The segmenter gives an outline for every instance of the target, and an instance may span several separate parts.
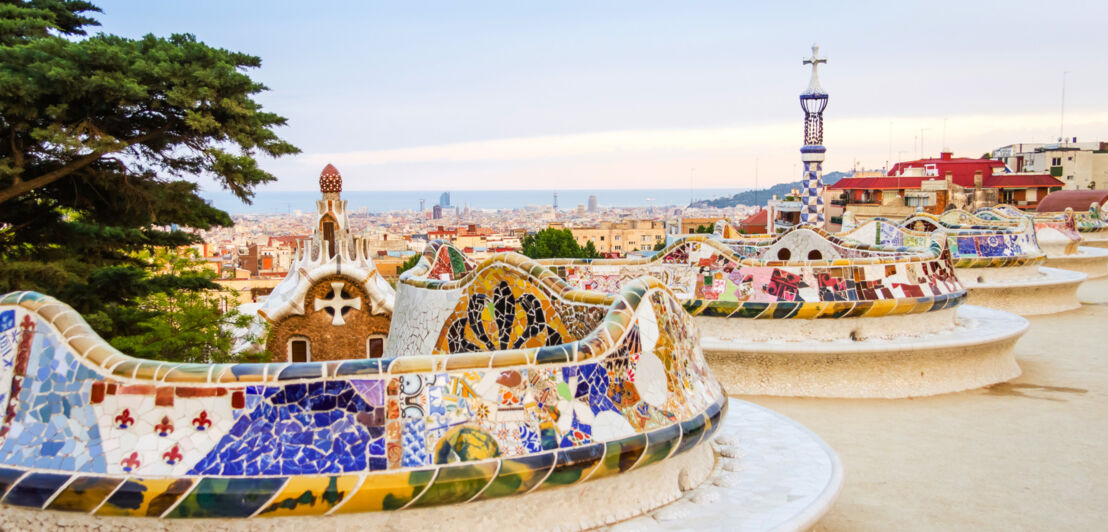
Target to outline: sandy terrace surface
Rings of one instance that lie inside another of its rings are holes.
[[[773,409],[800,422],[822,437],[841,457],[846,479],[839,500],[815,529],[831,531],[904,530],[1108,530],[1108,278],[1084,283],[1079,291],[1083,308],[1058,314],[1030,318],[1031,328],[1016,346],[1016,356],[1024,374],[1010,382],[974,391],[924,398],[893,400],[804,399],[751,396],[740,397]]]

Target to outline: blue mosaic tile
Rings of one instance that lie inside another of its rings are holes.
[[[354,472],[367,470],[371,436],[369,429],[357,419],[364,414],[372,417],[377,408],[367,403],[347,381],[329,381],[306,384],[293,384],[261,390],[248,390],[254,397],[265,396],[257,406],[238,417],[230,430],[210,452],[193,467],[190,474],[228,475],[273,474],[285,475]],[[339,408],[339,396],[344,397],[344,408]]]

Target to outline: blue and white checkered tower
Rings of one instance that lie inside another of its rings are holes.
[[[800,215],[800,223],[818,226],[822,228],[825,222],[823,198],[822,165],[826,150],[823,145],[823,112],[826,108],[829,96],[820,85],[818,75],[818,65],[828,61],[824,58],[818,58],[819,45],[812,45],[812,57],[803,60],[803,64],[810,64],[812,68],[810,84],[805,92],[800,95],[800,103],[805,115],[804,138],[805,144],[801,149],[802,160],[804,167],[803,189],[801,193],[802,205]]]

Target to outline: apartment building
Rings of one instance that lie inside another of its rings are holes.
[[[651,251],[657,243],[664,242],[665,238],[665,225],[663,221],[649,220],[633,220],[618,222],[601,222],[598,226],[580,227],[568,227],[578,244],[584,246],[589,241],[593,242],[598,252],[606,254],[624,254],[637,251]],[[550,224],[550,227],[565,228],[562,224]]]
[[[1064,142],[1048,144],[1036,143],[1026,143],[1012,144],[995,149],[992,154],[992,158],[1002,162],[1014,172],[1047,173],[1063,182],[1065,190],[1079,190],[1108,189],[1108,142],[1088,142],[1078,143],[1074,137],[1072,142]]]

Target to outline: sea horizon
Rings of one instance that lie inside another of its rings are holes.
[[[442,192],[450,192],[451,207],[478,209],[511,209],[539,205],[552,205],[555,191],[550,189],[505,189],[501,190],[462,190],[440,191],[418,190],[362,190],[344,191],[341,196],[348,201],[349,212],[360,212],[364,209],[376,213],[403,211],[418,211],[421,198],[427,210],[438,204]],[[577,189],[557,190],[559,210],[574,209],[579,205],[588,206],[589,195],[596,195],[598,206],[604,208],[648,207],[683,207],[694,201],[730,196],[751,189],[748,187],[692,189],[669,188],[619,189]],[[211,191],[204,190],[199,194],[213,206],[234,215],[243,214],[285,214],[297,211],[314,212],[316,199],[320,196],[318,190],[287,191],[257,191],[250,205],[243,203],[230,192],[221,190]]]

